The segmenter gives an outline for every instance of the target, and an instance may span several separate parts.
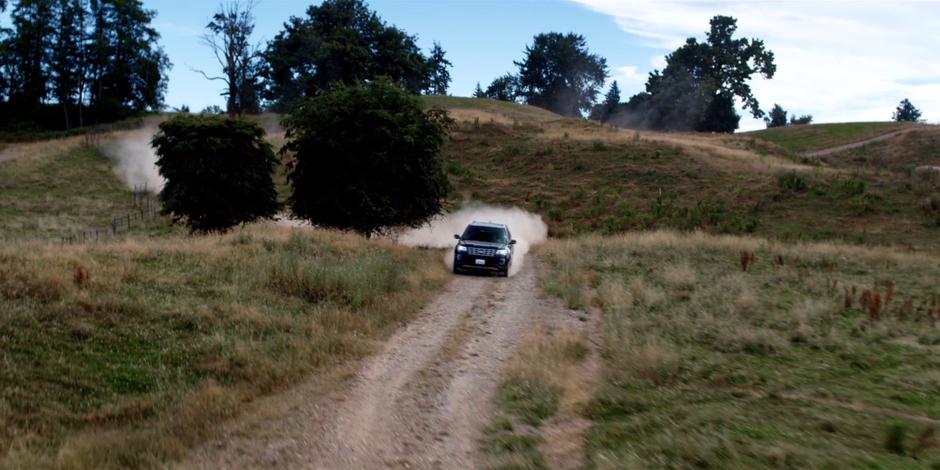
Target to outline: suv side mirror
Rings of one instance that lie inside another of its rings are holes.
[[[460,235],[456,234],[455,233],[454,238],[458,240],[460,239]]]
[[[509,244],[512,245],[514,245],[518,242],[515,240],[511,240]]]

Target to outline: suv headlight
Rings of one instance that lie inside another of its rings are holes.
[[[467,247],[463,245],[457,245],[456,250],[457,252],[462,253],[467,252]]]
[[[511,251],[507,248],[501,248],[497,250],[496,249],[496,254],[500,256],[509,256],[510,252]]]

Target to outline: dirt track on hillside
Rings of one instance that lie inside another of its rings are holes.
[[[881,141],[912,132],[916,132],[922,129],[919,127],[910,127],[863,140],[850,143],[834,147],[818,150],[806,153],[805,155],[811,157],[818,157],[838,153],[857,148],[873,143]]]
[[[480,438],[492,412],[492,397],[500,381],[504,365],[524,333],[528,332],[539,318],[565,311],[554,300],[540,299],[536,276],[537,264],[531,263],[511,278],[456,276],[444,291],[422,311],[418,318],[391,337],[380,353],[365,361],[347,386],[342,386],[323,396],[315,395],[316,387],[301,386],[277,399],[284,411],[226,432],[224,436],[195,451],[191,459],[181,466],[188,468],[237,468],[254,467],[325,468],[480,468],[485,464],[479,454]]]

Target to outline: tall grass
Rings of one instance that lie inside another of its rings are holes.
[[[338,366],[370,353],[377,341],[413,315],[447,278],[436,252],[414,250],[349,235],[320,231],[299,231],[259,225],[226,236],[182,237],[83,246],[13,245],[0,248],[0,384],[0,467],[120,468],[163,465],[212,434],[218,423],[235,415],[245,402],[288,386],[310,374],[327,374]]]
[[[589,467],[626,468],[827,466],[844,468],[913,466],[940,462],[939,450],[913,441],[931,433],[940,411],[940,401],[933,399],[940,379],[934,370],[939,364],[931,338],[940,332],[936,280],[940,278],[940,258],[896,250],[835,244],[788,244],[753,238],[665,232],[650,232],[549,242],[537,251],[551,271],[565,274],[544,279],[545,290],[564,299],[579,298],[604,310],[604,380],[587,411],[595,424],[588,435]],[[900,420],[913,429],[909,436],[886,430],[887,419]],[[741,253],[748,253],[748,269],[740,268]],[[919,448],[915,457],[901,449]]]

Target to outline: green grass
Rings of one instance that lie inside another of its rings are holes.
[[[471,98],[447,96],[422,96],[421,100],[427,107],[437,107],[447,109],[457,109],[486,112],[512,120],[516,120],[520,123],[535,121],[546,121],[562,119],[562,116],[540,108],[510,102],[481,98]],[[480,115],[480,123],[488,122],[488,117]]]
[[[325,378],[336,367],[372,352],[376,342],[412,316],[447,278],[436,251],[422,251],[330,232],[293,231],[271,227],[254,227],[225,236],[181,237],[80,246],[14,245],[0,248],[0,366],[0,468],[42,467],[115,468],[164,465],[210,435],[219,422],[236,414],[242,403],[287,386],[314,372]]]
[[[835,245],[789,245],[753,239],[655,232],[551,242],[539,250],[549,269],[581,273],[565,278],[605,312],[603,381],[586,413],[594,423],[587,436],[589,466],[608,468],[771,467],[852,468],[910,468],[940,464],[940,451],[930,437],[936,425],[924,421],[940,418],[937,339],[940,335],[940,259],[881,249]],[[878,319],[860,305],[864,290],[877,291],[882,300]],[[756,262],[743,272],[740,263],[742,251],[755,254]],[[891,302],[886,303],[889,280],[893,285]]]
[[[0,239],[50,239],[55,240],[84,231],[100,229],[103,237],[113,218],[140,212],[134,205],[133,194],[115,174],[112,162],[93,148],[70,142],[51,141],[16,159],[0,162]],[[132,220],[132,234],[155,235],[173,231],[166,219],[159,217],[138,225]]]
[[[795,153],[803,153],[830,148],[871,138],[909,126],[910,124],[891,122],[857,122],[853,123],[819,124],[773,128],[740,134],[744,136],[757,138],[771,142]]]
[[[853,243],[906,246],[921,250],[937,250],[935,217],[922,209],[931,197],[940,197],[940,183],[928,181],[903,173],[800,171],[798,192],[788,183],[783,170],[757,171],[746,163],[724,160],[719,156],[704,156],[692,147],[651,140],[584,121],[564,120],[547,122],[525,121],[517,125],[461,120],[444,148],[445,165],[453,190],[449,203],[454,208],[468,198],[493,204],[518,206],[543,216],[553,237],[568,237],[586,233],[614,234],[634,230],[665,228],[684,230],[704,230],[714,233],[753,234],[785,240],[840,240]],[[461,107],[474,104],[459,100]]]

